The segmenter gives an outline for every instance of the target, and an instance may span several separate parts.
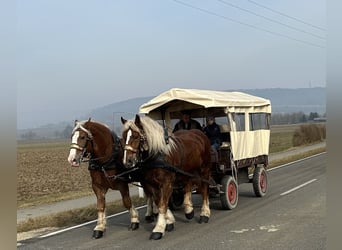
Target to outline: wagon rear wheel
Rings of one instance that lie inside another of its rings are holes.
[[[231,176],[227,175],[223,177],[221,181],[223,193],[220,193],[220,198],[223,209],[230,210],[234,209],[237,205],[238,201],[238,186],[236,180]]]
[[[253,188],[254,192],[257,197],[262,197],[266,195],[267,189],[267,183],[268,185],[267,177],[267,173],[264,167],[262,166],[256,166],[253,177]]]

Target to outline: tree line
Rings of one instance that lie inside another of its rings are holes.
[[[317,118],[326,118],[326,114],[320,115],[316,112],[312,112],[308,114],[306,114],[303,112],[295,112],[293,113],[275,113],[271,115],[271,125],[275,125],[294,124],[310,122],[314,121]],[[71,125],[67,125],[63,130],[56,130],[52,136],[51,134],[51,138],[65,139],[70,138],[73,127]],[[40,139],[43,138],[36,133],[30,130],[21,135],[19,139],[28,140],[36,139]]]
[[[293,113],[275,113],[271,115],[271,125],[296,124],[301,123],[312,122],[316,120],[314,119],[321,118],[326,118],[326,114],[320,115],[316,112],[310,112],[308,115],[302,112],[295,112]]]

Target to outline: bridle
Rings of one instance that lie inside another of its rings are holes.
[[[138,132],[139,136],[139,143],[137,148],[132,147],[129,143],[128,145],[127,137],[126,140],[124,148],[124,151],[129,151],[135,153],[137,156],[137,163],[141,163],[147,159],[144,159],[143,154],[147,152],[149,149],[146,136],[144,130],[140,129],[137,131],[138,130],[131,128],[133,127],[129,127],[127,131],[131,130],[133,133],[133,131]]]
[[[75,149],[79,151],[81,151],[81,155],[79,161],[80,162],[85,162],[90,160],[84,160],[84,158],[86,158],[90,159],[91,157],[91,153],[87,151],[88,142],[91,142],[93,148],[93,137],[90,131],[85,129],[84,127],[81,127],[79,128],[87,133],[87,137],[84,145],[82,146],[81,146],[77,143],[71,143],[70,148],[71,149]],[[72,137],[74,134],[77,130],[76,130],[72,133]]]

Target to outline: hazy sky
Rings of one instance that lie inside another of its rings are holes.
[[[142,96],[153,96],[174,87],[218,90],[260,88],[293,88],[326,86],[326,30],[326,0],[288,0],[284,1],[264,0],[133,0],[17,0],[17,34],[16,38],[17,64],[17,128],[25,128],[74,119],[96,108],[116,102]]]

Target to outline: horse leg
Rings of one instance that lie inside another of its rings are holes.
[[[165,206],[161,206],[160,208],[159,206],[159,211],[156,224],[153,230],[151,236],[150,234],[150,239],[157,240],[161,239],[164,236],[166,227],[166,210],[167,210]]]
[[[122,200],[124,207],[128,210],[130,214],[131,222],[129,229],[134,230],[138,229],[139,227],[139,216],[138,211],[137,211],[132,203],[129,193],[129,189],[127,184],[125,184],[121,189],[120,187],[120,191],[122,198]]]
[[[94,184],[92,186],[93,190],[96,195],[97,199],[97,207],[98,215],[97,224],[93,232],[93,238],[97,239],[102,237],[104,232],[106,229],[106,224],[105,205],[105,196],[108,190],[108,188],[103,188],[99,187]]]
[[[210,215],[209,199],[209,195],[208,191],[209,187],[207,183],[203,182],[201,182],[201,192],[203,203],[202,201],[202,206],[201,210],[199,223],[205,222],[203,223],[208,223]]]
[[[192,188],[192,184],[193,183],[189,182],[185,185],[184,190],[184,200],[183,204],[185,215],[186,218],[190,220],[191,219],[194,217],[194,212],[192,200],[191,195]]]
[[[158,212],[156,210],[155,212],[156,206],[152,198],[152,196],[148,195],[147,196],[147,209],[145,215],[145,221],[148,223],[152,223],[154,221],[154,217],[156,216]]]
[[[173,231],[174,227],[175,219],[170,209],[167,209],[166,216],[166,231],[169,232]]]
[[[161,188],[160,192],[160,197],[158,197],[159,195],[154,195],[153,198],[156,204],[158,204],[158,216],[156,224],[150,236],[150,239],[157,240],[161,239],[164,236],[167,223],[168,222],[172,224],[174,224],[170,221],[174,221],[174,218],[170,210],[168,214],[168,202],[172,192],[172,185],[170,184],[164,184]],[[173,226],[168,226],[168,230],[172,231],[174,227]]]

